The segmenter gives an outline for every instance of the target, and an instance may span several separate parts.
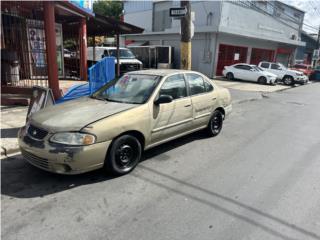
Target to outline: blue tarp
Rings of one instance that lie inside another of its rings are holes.
[[[101,60],[96,63],[96,64],[89,68],[89,82],[84,84],[80,84],[72,86],[64,95],[64,96],[57,100],[56,103],[60,103],[78,98],[83,96],[87,96],[93,93],[105,84],[115,78],[115,58],[113,57],[106,57]]]

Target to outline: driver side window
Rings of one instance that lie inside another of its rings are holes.
[[[160,95],[168,95],[172,96],[173,99],[177,99],[186,97],[187,95],[186,85],[183,74],[177,74],[167,78],[161,87],[159,94]]]

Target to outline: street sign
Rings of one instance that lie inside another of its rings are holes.
[[[184,7],[181,7],[177,8],[170,8],[169,14],[170,12],[170,17],[184,17],[187,13],[187,9]]]

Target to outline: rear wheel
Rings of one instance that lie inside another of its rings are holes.
[[[227,79],[229,80],[233,80],[234,78],[234,77],[233,73],[230,72],[226,74]]]
[[[107,158],[105,161],[104,167],[107,172],[117,175],[123,175],[130,172],[136,167],[139,162],[141,158],[142,150],[141,144],[138,139],[133,136],[129,135],[122,135],[114,140],[112,144],[108,153]]]
[[[206,129],[206,131],[208,135],[214,137],[212,136],[217,136],[221,131],[223,124],[223,115],[220,110],[215,110],[210,119],[208,125]]]
[[[283,83],[286,85],[293,85],[293,78],[290,76],[285,76],[283,79]]]
[[[267,84],[267,79],[264,77],[262,76],[258,78],[258,83],[263,84]]]

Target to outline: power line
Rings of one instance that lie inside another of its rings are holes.
[[[309,25],[305,23],[302,24],[304,25],[315,30],[318,30],[318,28],[314,26]]]

